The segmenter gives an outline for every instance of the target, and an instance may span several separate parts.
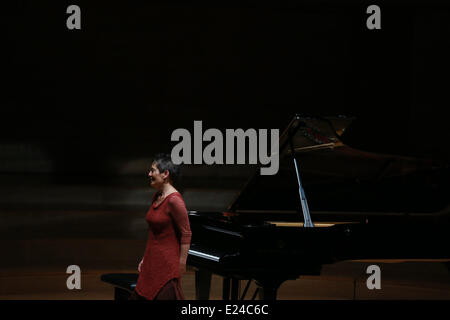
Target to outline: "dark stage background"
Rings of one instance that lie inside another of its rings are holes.
[[[1,68],[0,125],[0,191],[1,267],[5,270],[31,269],[37,266],[63,268],[70,264],[84,264],[89,266],[134,268],[142,253],[146,231],[144,216],[151,198],[146,172],[153,153],[171,150],[170,134],[177,128],[193,129],[193,120],[203,120],[203,128],[284,128],[295,113],[310,115],[345,115],[357,117],[342,139],[348,144],[364,150],[422,157],[448,161],[450,132],[448,123],[450,56],[450,11],[444,1],[295,1],[264,3],[161,1],[154,2],[62,1],[20,1],[2,4]],[[250,175],[247,166],[185,166],[180,186],[190,210],[222,210]],[[371,3],[381,7],[382,30],[368,30],[366,8]],[[66,8],[73,3],[81,7],[81,30],[68,30]]]

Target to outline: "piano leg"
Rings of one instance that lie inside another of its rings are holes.
[[[283,280],[270,279],[266,280],[257,280],[256,283],[259,287],[259,298],[262,300],[276,300],[277,296],[277,292],[280,285],[285,281]]]
[[[240,282],[238,279],[232,278],[231,287],[231,300],[239,300],[240,286]]]
[[[224,277],[223,280],[223,287],[222,296],[223,300],[239,300],[240,288],[240,282],[238,279],[234,278]]]
[[[225,300],[230,300],[230,285],[231,279],[227,277],[223,277],[222,294],[222,299]]]
[[[200,269],[195,271],[195,284],[196,300],[209,300],[211,283],[212,273],[206,270]]]

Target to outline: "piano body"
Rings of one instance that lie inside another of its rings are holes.
[[[208,299],[212,274],[223,276],[223,299],[245,299],[251,280],[256,282],[258,289],[251,298],[276,299],[278,287],[285,281],[297,279],[303,275],[320,275],[322,265],[347,260],[392,260],[450,259],[449,239],[448,190],[449,175],[447,163],[434,160],[373,153],[351,148],[342,142],[341,137],[353,119],[345,117],[303,117],[297,114],[280,136],[280,167],[278,173],[272,176],[260,176],[258,167],[245,186],[224,212],[188,212],[193,236],[187,263],[195,269],[196,299]],[[132,290],[134,284],[131,278],[127,285],[117,286],[120,275],[103,275],[101,279],[112,284],[123,293]],[[240,280],[249,280],[240,297]],[[116,292],[116,298],[124,297]]]
[[[280,137],[280,170],[276,176],[261,176],[258,169],[243,189],[230,205],[225,213],[189,213],[193,237],[188,263],[196,268],[196,293],[198,299],[208,299],[211,273],[224,276],[223,299],[245,298],[249,284],[239,298],[239,280],[255,280],[259,287],[259,296],[263,299],[275,299],[278,287],[286,280],[295,279],[303,275],[320,275],[321,265],[346,260],[393,259],[397,260],[434,259],[450,259],[447,206],[448,196],[448,168],[445,163],[436,163],[428,159],[371,153],[351,148],[343,143],[340,138],[353,119],[344,117],[325,118],[313,117],[302,117],[297,114]],[[309,206],[314,209],[313,214],[309,213]]]

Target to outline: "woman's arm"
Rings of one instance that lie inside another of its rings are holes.
[[[189,248],[190,248],[190,244],[181,244],[180,249],[180,274],[183,274],[185,271],[186,273],[186,262],[188,254]]]
[[[186,208],[184,202],[181,197],[171,197],[169,200],[169,204],[170,214],[174,221],[178,229],[180,236],[180,274],[184,273],[186,270],[186,262],[190,245],[192,233],[191,232],[189,221]]]

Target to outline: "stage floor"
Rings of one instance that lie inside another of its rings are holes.
[[[330,299],[337,300],[370,299],[450,299],[450,276],[447,269],[443,263],[421,262],[392,263],[378,262],[382,273],[380,290],[369,290],[366,285],[367,276],[365,268],[372,263],[364,262],[342,262],[334,265],[325,266],[321,276],[307,276],[294,280],[287,281],[279,288],[278,299],[285,300]],[[81,290],[69,290],[66,286],[66,280],[69,275],[62,271],[46,268],[37,268],[32,271],[16,268],[11,270],[1,270],[0,275],[0,300],[20,299],[45,300],[112,300],[114,295],[112,286],[100,280],[101,274],[122,272],[127,273],[137,272],[133,269],[82,269]],[[190,269],[183,277],[182,285],[186,299],[195,300],[194,271]],[[221,299],[222,285],[222,277],[213,275],[210,299]],[[256,287],[253,281],[245,299],[250,299]],[[241,281],[241,292],[244,289],[246,282]]]

